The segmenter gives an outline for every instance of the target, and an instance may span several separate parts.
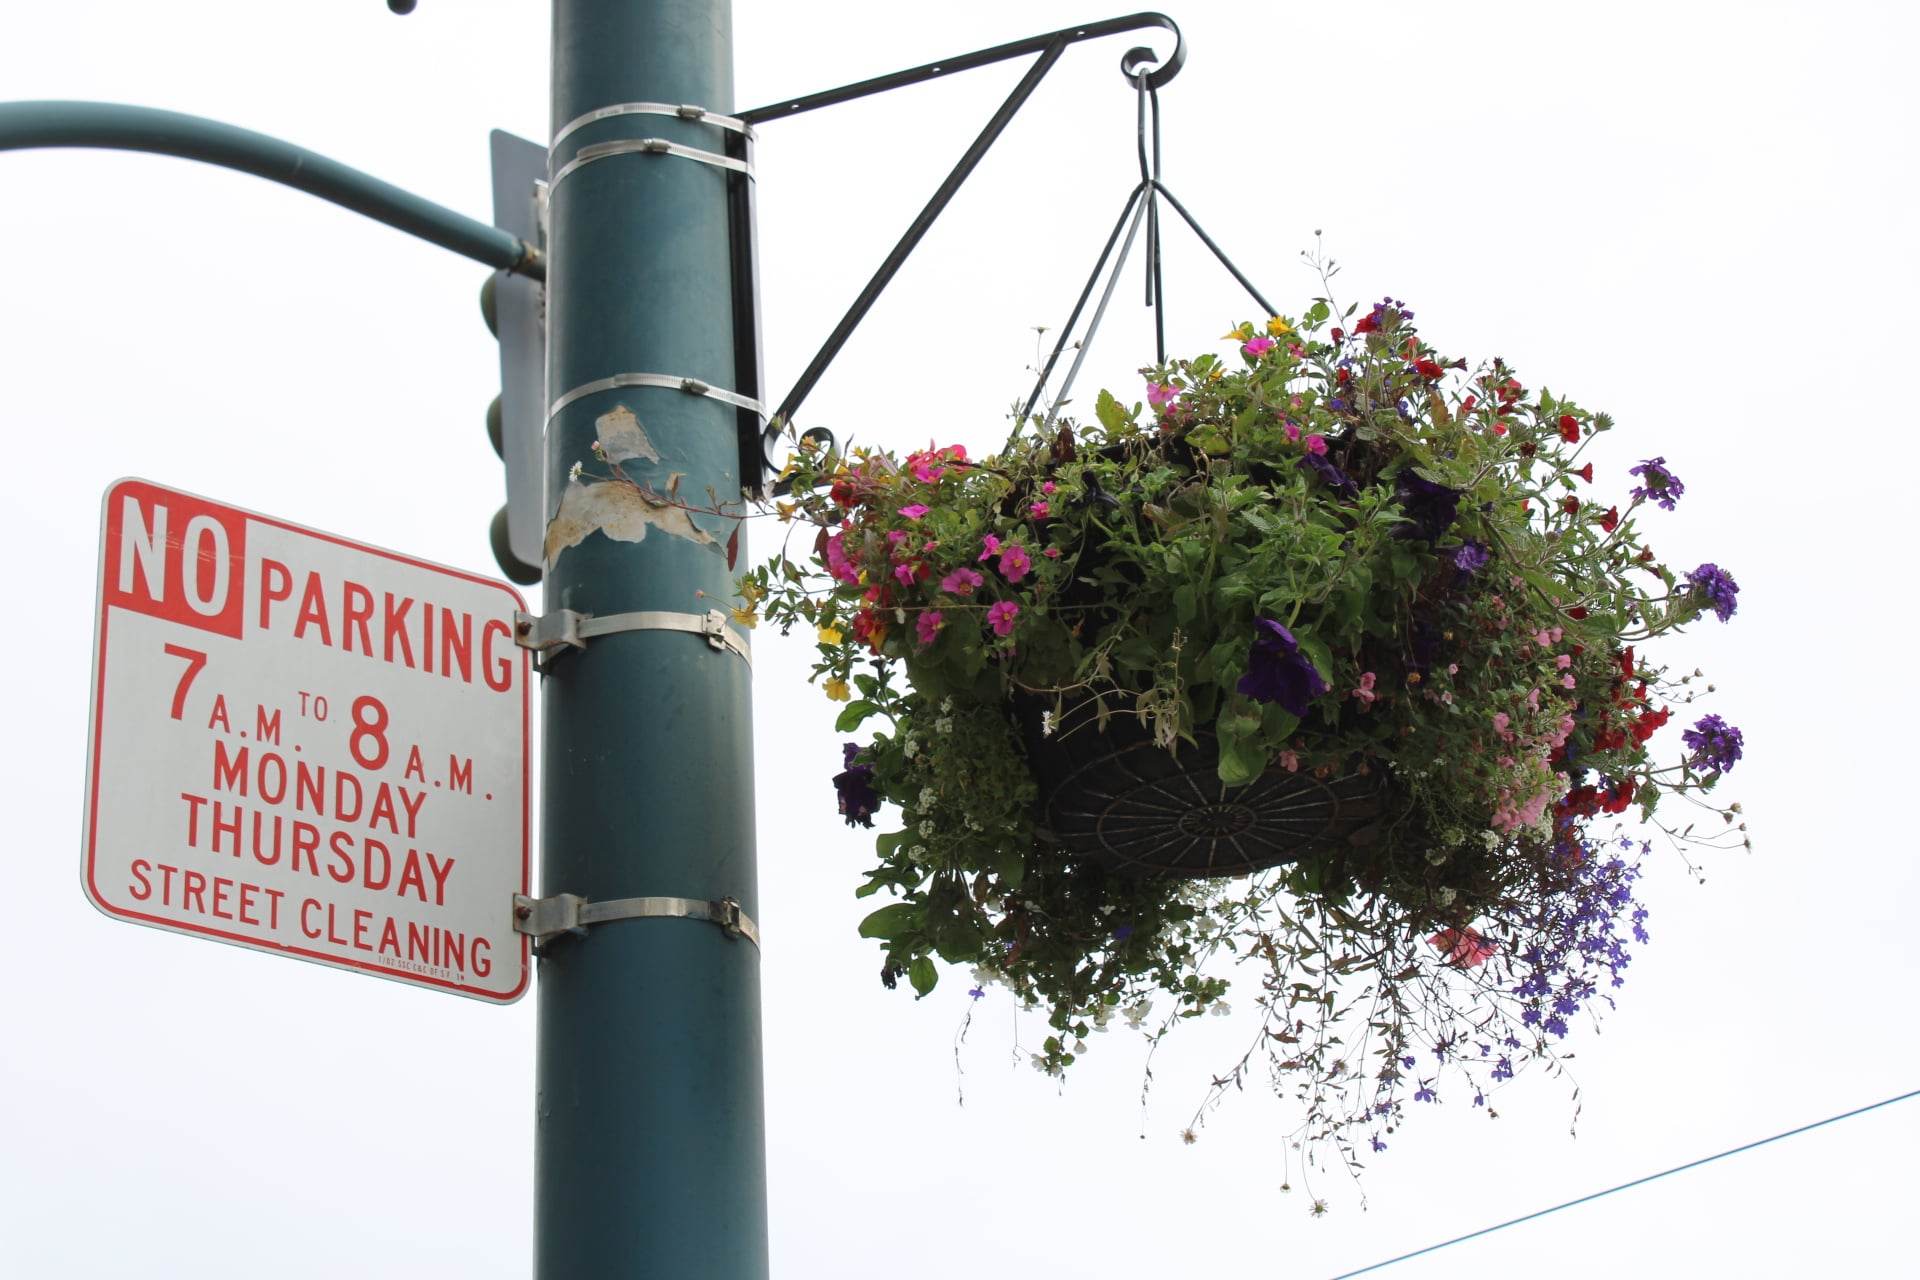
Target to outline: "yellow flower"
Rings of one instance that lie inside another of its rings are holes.
[[[1255,335],[1251,323],[1244,322],[1222,336],[1222,340],[1238,340],[1244,342],[1250,339]]]
[[[756,628],[758,619],[757,608],[750,606],[745,608],[732,608],[731,613],[732,620],[738,625],[749,630]]]
[[[797,467],[798,463],[796,458],[790,456],[786,464],[778,474],[778,479],[785,479],[793,475]]]
[[[840,645],[844,639],[844,634],[836,625],[828,624],[818,628],[818,638],[820,643],[828,645]]]
[[[778,520],[783,523],[791,521],[797,509],[797,504],[789,502],[777,500],[775,504]]]
[[[1277,338],[1282,337],[1293,332],[1292,326],[1282,318],[1276,316],[1269,319],[1266,326],[1268,335]]]
[[[835,677],[829,679],[825,682],[824,689],[830,700],[839,701],[849,701],[850,693],[848,683],[843,679]]]

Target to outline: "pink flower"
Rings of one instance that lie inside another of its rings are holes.
[[[1577,684],[1576,679],[1570,672],[1561,677],[1561,684],[1563,688],[1571,690],[1575,688]]]
[[[1048,480],[1043,482],[1041,488],[1043,493],[1050,495],[1056,491],[1057,486],[1054,481]]]
[[[907,541],[910,535],[905,530],[889,530],[886,536],[890,548],[896,550]]]
[[[977,561],[985,561],[1000,551],[1001,543],[996,535],[989,534],[984,537],[982,553],[977,557]]]
[[[1283,749],[1278,755],[1278,761],[1283,768],[1290,773],[1299,771],[1300,762],[1297,753],[1289,749]]]
[[[1510,738],[1509,726],[1511,722],[1507,712],[1495,712],[1492,718],[1492,722],[1497,734],[1504,739]]]
[[[1539,703],[1541,692],[1537,687],[1530,690],[1527,696],[1527,702],[1530,709],[1537,712],[1539,709]]]
[[[1030,514],[1037,519],[1045,519],[1049,513],[1049,504],[1044,500],[1037,500],[1030,505]]]
[[[937,610],[930,610],[920,613],[916,620],[916,628],[919,645],[923,648],[931,644],[937,634],[944,624],[942,611]]]
[[[899,514],[910,520],[918,520],[927,514],[930,509],[927,505],[920,503],[913,503],[899,509]]]
[[[1048,559],[1058,559],[1062,553],[1059,548],[1050,546],[1045,549],[1043,553]]]
[[[1324,455],[1327,451],[1327,446],[1324,437],[1318,434],[1310,434],[1305,437],[1305,446],[1308,452],[1317,455]]]
[[[987,612],[987,620],[996,635],[1004,637],[1010,634],[1014,627],[1014,620],[1020,611],[1020,606],[1012,601],[1002,600],[991,606]]]
[[[1471,928],[1450,928],[1442,930],[1429,939],[1429,944],[1444,954],[1448,964],[1463,968],[1472,968],[1484,963],[1496,953],[1497,945],[1483,937]]]
[[[845,551],[845,533],[836,533],[828,541],[826,550],[829,572],[834,578],[849,584],[857,584],[859,580],[859,571]]]
[[[1017,544],[1010,544],[1001,552],[998,566],[1001,573],[1009,583],[1018,583],[1030,572],[1032,567],[1030,558],[1025,550]]]
[[[1174,402],[1178,395],[1178,389],[1171,384],[1162,384],[1149,382],[1147,386],[1147,399],[1154,409],[1164,410]]]
[[[1355,698],[1359,699],[1363,706],[1370,706],[1379,696],[1374,692],[1376,681],[1376,673],[1369,671],[1362,674],[1358,687],[1352,690],[1352,694]]]
[[[983,575],[973,569],[962,567],[952,571],[941,581],[941,589],[949,594],[962,597],[970,596],[984,581]]]
[[[1572,657],[1568,654],[1560,654],[1555,659],[1555,664],[1556,668],[1564,671],[1570,667],[1572,662]]]
[[[895,577],[903,586],[912,587],[926,572],[924,565],[913,563],[904,563],[896,566],[893,572]]]
[[[1453,663],[1448,665],[1447,672],[1450,676],[1457,676],[1459,671],[1459,667],[1457,663]]]
[[[1533,636],[1533,641],[1543,648],[1549,648],[1553,644],[1554,639],[1550,631],[1542,629]]]
[[[1301,430],[1298,425],[1290,421],[1284,421],[1283,426],[1283,431],[1289,443],[1297,443],[1301,437]]]
[[[1273,349],[1277,344],[1273,338],[1264,336],[1258,336],[1243,343],[1242,348],[1243,354],[1250,358],[1257,359]]]

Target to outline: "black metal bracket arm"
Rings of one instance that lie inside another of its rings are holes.
[[[1165,14],[1146,12],[1081,25],[929,63],[857,83],[739,113],[739,119],[755,125],[1027,55],[1036,55],[1034,62],[906,230],[840,320],[782,402],[758,441],[742,440],[742,477],[774,468],[766,453],[913,250],[1051,68],[1072,44],[1131,31],[1158,27],[1175,35],[1175,49],[1163,59],[1152,48],[1134,47],[1122,55],[1121,70],[1128,82],[1156,89],[1171,80],[1184,64],[1185,48],[1177,25]],[[750,374],[758,387],[758,338],[752,297],[740,298],[738,292],[754,288],[749,210],[736,210],[735,243],[748,260],[735,262],[736,342],[743,375]]]

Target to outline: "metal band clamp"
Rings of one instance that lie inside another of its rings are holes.
[[[633,630],[669,630],[701,635],[715,651],[731,651],[752,666],[751,653],[745,639],[727,623],[726,615],[717,608],[701,614],[660,611],[638,611],[598,616],[565,609],[543,616],[515,612],[514,643],[539,655],[566,648],[584,649],[589,638]],[[550,656],[543,661],[536,657],[535,666],[543,673],[554,659]]]
[[[563,933],[583,938],[589,926],[617,920],[647,918],[684,918],[707,921],[719,926],[728,938],[746,938],[758,949],[761,943],[756,923],[742,911],[737,900],[729,897],[714,901],[671,896],[651,896],[592,901],[578,895],[564,893],[539,899],[514,894],[514,929],[533,938],[537,954],[548,939]]]
[[[547,413],[548,423],[564,408],[584,396],[605,391],[639,387],[655,387],[680,390],[688,394],[705,396],[754,413],[764,419],[767,411],[761,401],[710,384],[696,378],[650,373],[621,373],[589,382],[568,390],[553,401]]]
[[[579,129],[602,120],[629,115],[659,115],[706,123],[750,137],[755,136],[753,128],[740,118],[720,114],[695,105],[648,102],[633,102],[611,105],[582,114],[561,127],[551,138],[550,149],[556,149],[563,140]]]
[[[553,173],[550,185],[555,188],[570,174],[586,164],[614,156],[628,154],[653,154],[677,156],[742,174],[750,178],[753,174],[751,165],[743,160],[658,138],[642,138],[595,143],[582,148],[573,158]]]

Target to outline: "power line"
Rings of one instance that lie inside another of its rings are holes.
[[[1706,1164],[1871,1111],[1920,1096],[1920,1089],[1911,1091],[1763,1138],[1512,1219],[1354,1270],[1337,1274],[1330,1280],[1345,1280],[1497,1231]]]

